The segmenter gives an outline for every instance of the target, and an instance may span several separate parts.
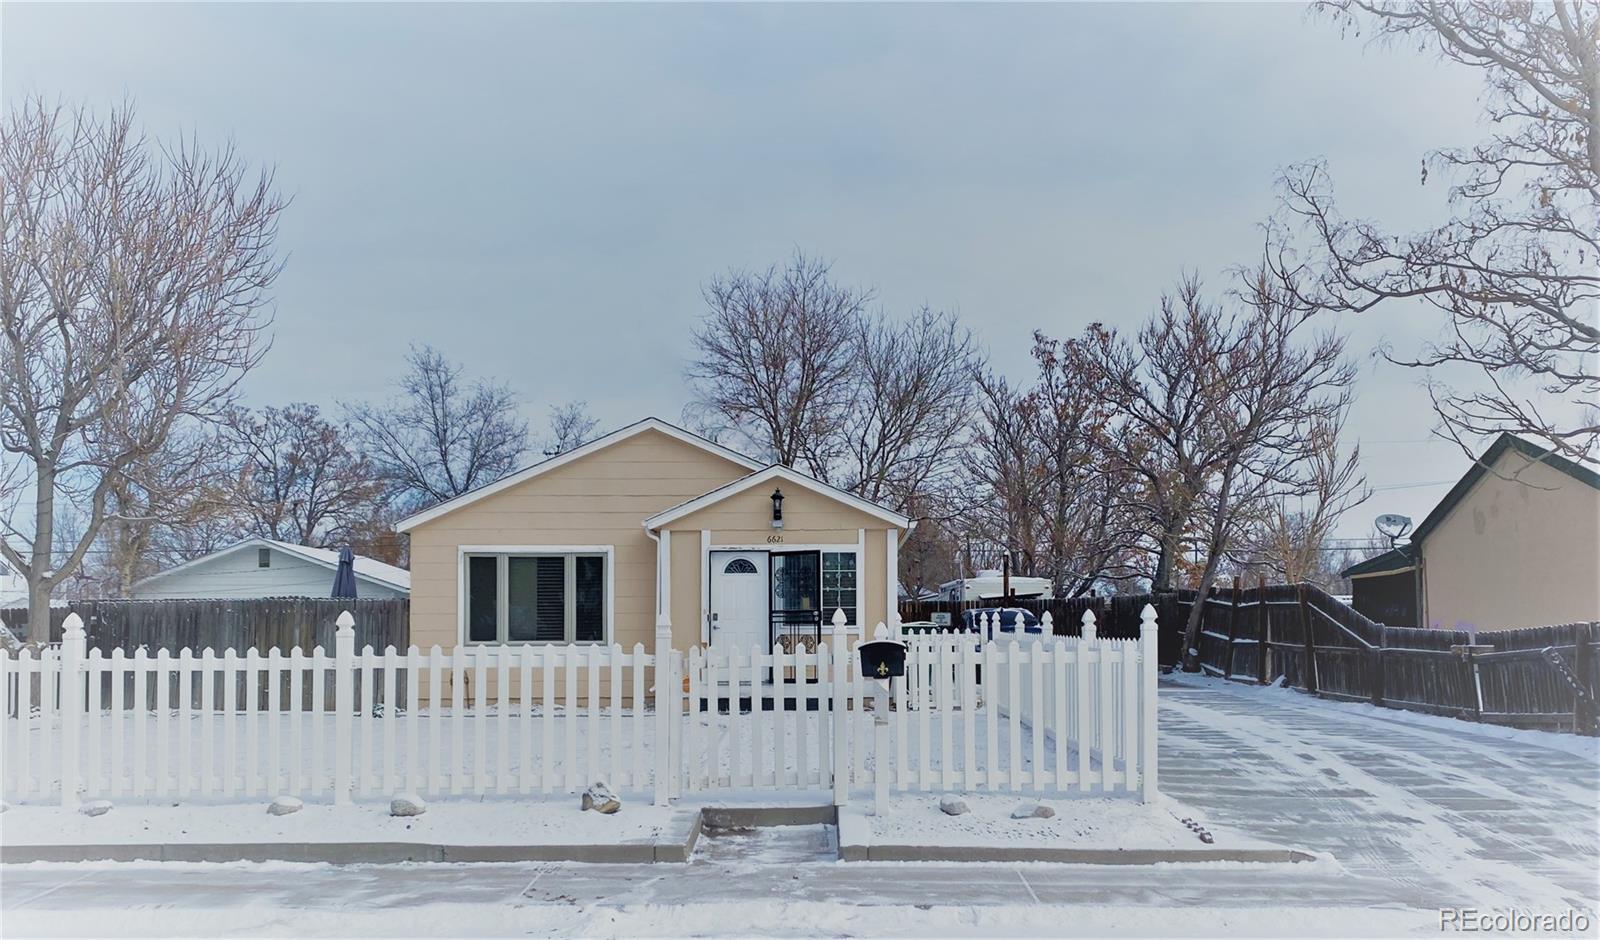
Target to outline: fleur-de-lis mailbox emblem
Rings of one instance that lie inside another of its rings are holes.
[[[879,678],[885,678],[890,675],[888,662],[880,662],[877,667],[876,673]]]

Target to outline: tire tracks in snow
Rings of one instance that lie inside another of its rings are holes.
[[[1411,862],[1444,885],[1472,886],[1460,899],[1438,898],[1442,904],[1457,899],[1485,906],[1557,909],[1576,903],[1590,908],[1594,900],[1573,898],[1557,884],[1508,862],[1486,859],[1473,854],[1479,842],[1462,834],[1461,829],[1477,825],[1458,814],[1438,807],[1402,785],[1391,782],[1329,752],[1326,742],[1284,729],[1279,723],[1253,714],[1226,711],[1224,723],[1216,721],[1220,708],[1195,702],[1188,696],[1167,696],[1160,705],[1183,718],[1239,740],[1241,745],[1255,747],[1291,776],[1325,783],[1324,770],[1336,772],[1340,779],[1371,794],[1378,809],[1411,820],[1411,826],[1398,821],[1388,829]],[[1405,873],[1378,854],[1360,860],[1399,874]],[[1364,818],[1358,807],[1345,801],[1356,824],[1373,825],[1376,821]],[[1361,739],[1363,748],[1384,750],[1392,757],[1398,754],[1391,748]],[[1311,729],[1310,736],[1330,734],[1326,729]],[[1330,733],[1344,745],[1350,742],[1343,734]]]

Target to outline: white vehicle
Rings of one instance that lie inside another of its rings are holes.
[[[940,586],[940,599],[946,601],[975,601],[989,599],[1000,599],[1006,597],[1004,578],[999,570],[980,570],[976,577],[949,581]],[[1053,597],[1049,578],[1013,576],[1009,578],[1010,597],[1048,599]]]

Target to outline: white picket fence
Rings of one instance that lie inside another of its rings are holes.
[[[837,615],[831,640],[811,650],[671,649],[664,623],[653,654],[642,646],[462,646],[454,650],[354,651],[353,619],[341,615],[334,653],[271,652],[86,653],[81,622],[70,616],[61,648],[0,657],[5,713],[0,722],[0,789],[8,799],[157,798],[331,797],[336,803],[412,790],[425,795],[573,792],[596,780],[664,802],[681,794],[736,790],[828,790],[842,804],[853,789],[1129,792],[1147,800],[1155,791],[1155,621],[1148,606],[1139,640],[1099,639],[1087,613],[1082,636],[985,643],[972,634],[907,637],[907,679],[893,683],[891,710],[874,713],[878,681],[865,677]]]

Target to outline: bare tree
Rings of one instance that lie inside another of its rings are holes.
[[[461,369],[430,346],[413,347],[407,358],[409,371],[400,380],[398,394],[387,403],[346,405],[346,415],[360,446],[402,510],[412,511],[455,497],[515,470],[528,447],[528,427],[519,416],[517,398],[506,385],[485,381],[466,383]]]
[[[953,316],[924,308],[908,320],[897,324],[878,317],[863,317],[858,325],[850,369],[836,380],[851,393],[834,434],[808,440],[805,454],[817,475],[874,502],[905,511],[918,496],[949,488],[958,468],[959,451],[967,445],[975,394],[974,380],[983,362],[972,336]]]
[[[1143,532],[1135,503],[1126,497],[1135,482],[1125,462],[1104,460],[1116,414],[1101,374],[1086,361],[1087,349],[1080,340],[1057,341],[1035,331],[1033,355],[1040,373],[1025,413],[1042,462],[1040,492],[1033,503],[1041,537],[1035,549],[1037,571],[1051,578],[1056,596],[1073,597],[1089,592],[1103,579],[1127,575]]]
[[[591,440],[600,421],[588,413],[586,401],[576,400],[552,406],[549,413],[549,432],[544,455],[553,456],[569,451]]]
[[[249,534],[306,545],[318,545],[342,538],[344,529],[369,515],[382,494],[382,485],[368,461],[347,448],[341,430],[321,418],[318,407],[300,402],[281,409],[266,408],[257,416],[239,408],[230,415],[227,431],[243,461],[233,501]]]
[[[1305,491],[1293,499],[1285,496],[1261,506],[1256,520],[1247,526],[1240,555],[1240,568],[1256,568],[1270,573],[1274,579],[1285,583],[1324,582],[1337,579],[1337,569],[1328,551],[1333,530],[1345,513],[1371,496],[1359,469],[1359,446],[1343,454],[1340,449],[1341,415],[1320,420],[1309,429],[1309,446],[1304,462]]]
[[[1006,377],[987,370],[977,378],[977,416],[969,458],[962,463],[970,497],[962,514],[964,534],[1012,553],[1020,573],[1033,574],[1039,538],[1036,529],[1042,520],[1036,509],[1042,502],[1048,479],[1045,457],[1036,434],[1038,401],[1024,388],[1016,388]]]
[[[1176,298],[1164,298],[1159,312],[1139,333],[1136,346],[1108,337],[1088,360],[1100,370],[1109,396],[1127,424],[1121,448],[1111,453],[1137,475],[1148,495],[1145,509],[1155,527],[1162,561],[1169,573],[1185,536],[1193,537],[1205,560],[1196,584],[1201,599],[1209,592],[1223,560],[1245,525],[1264,504],[1310,492],[1316,484],[1307,471],[1315,463],[1326,430],[1339,428],[1349,403],[1354,371],[1343,355],[1343,340],[1331,331],[1302,339],[1303,329],[1318,309],[1302,305],[1292,277],[1297,270],[1269,251],[1275,260],[1241,273],[1241,283],[1229,296],[1233,310],[1204,300],[1197,279],[1185,279]],[[1185,667],[1195,669],[1201,603],[1194,604],[1186,629]]]
[[[697,424],[731,429],[776,462],[825,475],[829,467],[815,463],[839,431],[850,404],[849,371],[863,313],[871,292],[835,284],[827,264],[797,252],[787,265],[760,272],[734,271],[708,282],[702,290],[708,311],[693,336],[697,357],[688,370],[696,397],[691,406]]]
[[[1600,7],[1588,2],[1510,3],[1425,2],[1398,4],[1343,0],[1318,7],[1348,29],[1365,29],[1380,42],[1403,42],[1483,72],[1485,116],[1494,136],[1473,147],[1435,151],[1423,165],[1424,184],[1432,166],[1456,178],[1448,193],[1455,215],[1431,230],[1405,235],[1388,234],[1374,223],[1343,218],[1335,207],[1328,168],[1320,162],[1291,168],[1282,180],[1287,209],[1308,227],[1325,256],[1325,274],[1314,287],[1317,303],[1336,310],[1363,311],[1390,300],[1419,299],[1449,317],[1450,337],[1413,358],[1390,354],[1391,360],[1422,369],[1462,364],[1481,374],[1481,386],[1455,389],[1430,371],[1428,383],[1444,431],[1471,456],[1474,437],[1506,430],[1537,438],[1568,458],[1593,461],[1600,457],[1600,206]]]
[[[224,439],[209,428],[189,428],[172,434],[158,452],[133,464],[128,472],[114,479],[109,494],[107,520],[96,548],[101,554],[95,578],[102,596],[125,597],[134,582],[184,558],[173,558],[165,549],[174,543],[174,532],[197,527],[208,529],[220,525],[233,535],[240,530]]]
[[[230,146],[208,152],[191,140],[158,149],[136,130],[131,106],[116,107],[105,119],[28,100],[13,106],[0,129],[0,446],[17,458],[32,494],[31,519],[6,514],[0,553],[28,579],[32,622],[47,619],[52,589],[79,567],[112,512],[111,495],[119,480],[162,449],[173,429],[190,420],[215,420],[230,404],[237,381],[263,354],[267,292],[281,268],[274,252],[277,219],[284,203],[274,191],[270,172],[252,173]],[[52,558],[56,518],[71,506],[86,516],[80,535],[61,557]]]

